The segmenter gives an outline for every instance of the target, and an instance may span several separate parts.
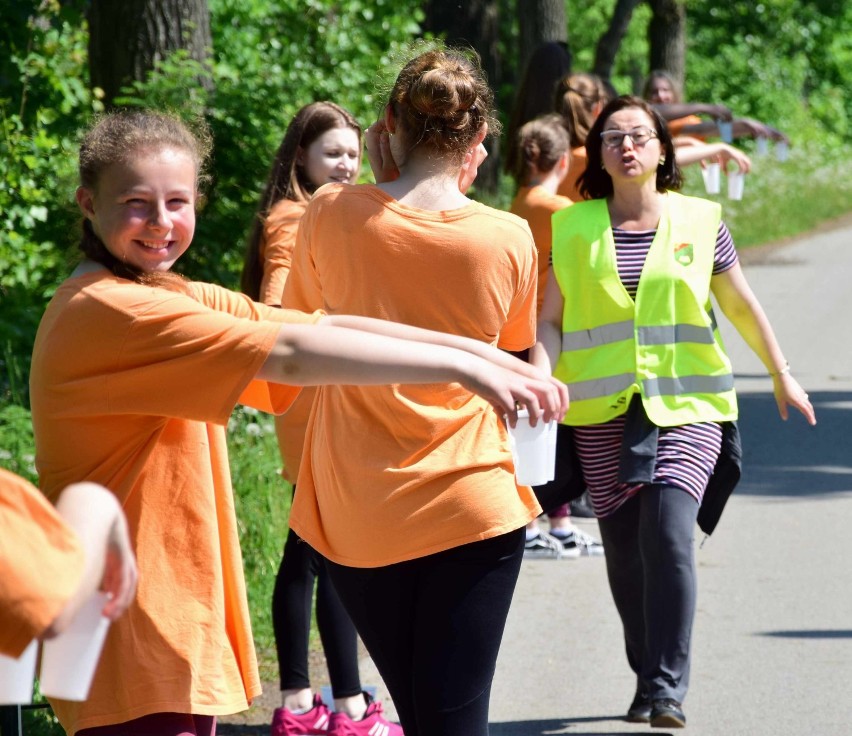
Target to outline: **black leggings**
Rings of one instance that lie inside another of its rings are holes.
[[[487,736],[490,689],[495,670],[497,655],[523,555],[524,529],[519,529],[504,535],[408,561],[376,568],[353,568],[328,562],[330,575],[390,693],[406,736]]]
[[[273,623],[278,658],[281,690],[310,688],[308,657],[314,584],[317,580],[317,594],[316,607],[317,623],[327,664],[333,697],[342,698],[360,694],[362,690],[359,674],[356,630],[341,602],[330,580],[325,559],[290,529],[286,542],[273,593],[272,607]]]

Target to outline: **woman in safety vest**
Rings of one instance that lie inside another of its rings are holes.
[[[566,382],[572,403],[563,423],[572,427],[583,476],[599,521],[611,590],[623,624],[628,661],[637,677],[637,688],[626,719],[659,727],[683,727],[686,721],[681,705],[687,692],[696,591],[693,540],[696,521],[709,533],[721,513],[715,497],[698,513],[712,476],[723,468],[738,412],[732,371],[718,332],[710,301],[710,293],[772,375],[776,400],[783,420],[793,405],[814,425],[814,411],[803,389],[792,376],[766,316],[745,279],[718,204],[677,194],[682,181],[668,127],[649,104],[637,97],[621,96],[606,105],[587,137],[588,165],[579,186],[586,200],[553,215],[552,277],[548,280],[532,362]]]

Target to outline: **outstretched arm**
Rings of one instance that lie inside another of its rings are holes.
[[[700,143],[684,146],[678,146],[675,150],[677,163],[682,166],[709,160],[717,160],[722,164],[722,168],[725,169],[728,161],[733,161],[742,173],[749,173],[751,166],[751,161],[749,157],[737,148],[725,143],[718,142],[708,144]]]
[[[381,319],[350,315],[330,315],[321,320],[323,324],[361,330],[391,337],[444,346],[464,351],[490,361],[501,367],[521,373],[531,378],[546,378],[550,373],[543,373],[508,353],[482,341],[463,336],[440,332]]]
[[[733,117],[731,110],[727,107],[723,105],[704,103],[667,103],[665,104],[653,104],[653,106],[661,116],[667,121],[685,117],[692,115],[705,115],[725,121],[731,121]]]
[[[773,388],[780,415],[785,421],[788,417],[788,406],[792,406],[799,410],[811,425],[816,425],[815,412],[804,390],[792,376],[768,319],[746,280],[739,262],[730,269],[711,278],[711,289],[722,310],[749,346],[760,359],[773,379]]]
[[[563,385],[522,365],[515,365],[508,356],[492,356],[486,344],[483,353],[473,340],[461,348],[452,345],[464,339],[400,325],[388,328],[402,335],[412,329],[410,338],[359,328],[340,326],[339,317],[328,317],[316,325],[283,324],[276,345],[257,375],[263,380],[294,385],[324,385],[331,384],[376,385],[406,383],[458,382],[484,398],[508,418],[513,427],[517,417],[517,408],[528,408],[533,425],[538,420],[562,419],[567,408],[567,394]]]

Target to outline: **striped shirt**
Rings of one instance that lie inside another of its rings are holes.
[[[664,483],[685,490],[700,503],[721,449],[722,429],[718,423],[706,422],[672,427],[660,428],[656,463],[654,473],[654,483]],[[604,424],[574,427],[574,434],[579,458],[594,510],[598,517],[605,517],[615,511],[641,488],[641,484],[624,484],[618,482],[618,467],[625,420],[624,414]],[[628,231],[613,228],[619,277],[631,297],[635,298],[641,272],[656,231]],[[730,233],[724,223],[720,223],[714,257],[713,275],[719,274],[734,266],[738,259]]]

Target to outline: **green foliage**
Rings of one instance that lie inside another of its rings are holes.
[[[574,58],[573,68],[577,71],[588,71],[593,68],[598,40],[609,26],[615,3],[610,0],[566,0],[566,13],[569,25],[569,40]],[[641,3],[633,12],[630,25],[620,46],[616,57],[611,81],[620,94],[640,93],[648,70],[648,51],[647,28],[652,12],[647,4]]]
[[[21,405],[11,404],[0,405],[0,466],[25,478],[34,484],[37,478],[35,467],[35,446],[30,412]]]
[[[790,132],[793,141],[803,141],[816,135],[852,140],[852,101],[847,91],[852,87],[852,5],[841,0],[762,0],[758,3],[742,0],[721,3],[703,0],[688,5],[689,57],[686,86],[689,99],[723,101],[739,114],[758,118]]]
[[[23,36],[0,63],[4,75],[0,80],[0,301],[2,308],[0,323],[0,399],[11,399],[13,375],[22,376],[14,388],[15,400],[26,403],[26,381],[27,369],[34,333],[45,303],[66,271],[67,249],[71,243],[78,215],[73,207],[75,134],[77,126],[99,107],[85,86],[86,38],[84,30],[73,22],[55,1],[41,4],[41,12],[26,19],[18,29]],[[14,371],[9,358],[16,360]]]

